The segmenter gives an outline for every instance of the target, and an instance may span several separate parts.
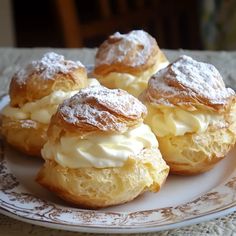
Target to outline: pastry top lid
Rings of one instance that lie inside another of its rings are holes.
[[[159,56],[158,53],[162,54],[159,48],[155,39],[150,35],[146,32],[142,30],[134,30],[126,34],[122,34],[118,32],[112,35],[105,41],[101,45],[98,50],[96,55],[95,66],[95,74],[106,74],[110,72],[117,72],[138,73],[142,70],[147,69],[155,64]]]
[[[146,114],[146,107],[137,99],[123,90],[119,89],[109,89],[102,86],[93,86],[81,90],[75,95],[69,99],[65,100],[59,107],[57,112],[52,119],[52,126],[55,124],[67,131],[72,132],[77,132],[82,135],[83,134],[95,131],[108,132],[125,132],[128,128],[136,125],[142,122],[144,117]]]
[[[27,102],[34,101],[48,95],[54,91],[59,90],[67,91],[76,90],[85,87],[87,84],[87,75],[86,68],[78,61],[65,60],[64,56],[57,54],[53,52],[49,52],[44,55],[40,60],[33,61],[29,63],[24,67],[17,72],[16,72],[11,81],[9,92],[10,97],[12,106],[20,106]]]
[[[184,55],[179,57],[177,60],[155,74],[149,81],[148,88],[144,95],[149,102],[170,104],[180,106],[190,107],[202,104],[214,109],[219,110],[227,105],[228,101],[234,99],[236,93],[230,88],[226,88],[223,80],[217,69],[212,65],[194,60],[190,57]]]
[[[26,83],[26,82],[30,75],[34,74],[32,73],[37,73],[41,78],[46,80],[49,79],[53,79],[54,76],[58,73],[63,73],[65,74],[79,67],[85,67],[80,63],[82,62],[78,61],[65,60],[64,56],[62,55],[57,54],[53,52],[48,52],[39,60],[35,60],[26,65],[26,66],[18,71],[15,75],[16,79],[18,83]]]

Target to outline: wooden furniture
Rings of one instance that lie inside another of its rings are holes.
[[[142,28],[157,38],[158,43],[161,47],[170,48],[176,48],[183,47],[191,49],[192,48],[201,48],[198,20],[198,14],[197,9],[198,3],[196,0],[192,1],[184,0],[179,1],[167,0],[163,1],[159,0],[137,0],[132,2],[127,0],[94,0],[89,2],[91,5],[91,9],[96,9],[96,18],[89,16],[90,12],[80,11],[77,0],[55,0],[55,4],[57,9],[66,48],[67,47],[76,47],[91,46],[86,43],[88,40],[95,39],[95,42],[92,46],[97,45],[103,41],[107,36],[117,31],[126,32],[134,29],[138,29]],[[81,20],[81,14],[87,14],[87,20],[83,22]],[[100,39],[96,41],[96,38]]]

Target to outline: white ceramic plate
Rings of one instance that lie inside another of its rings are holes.
[[[38,185],[34,180],[36,174],[43,163],[42,160],[28,157],[17,152],[10,148],[1,141],[0,172],[0,212],[11,217],[27,222],[47,227],[82,232],[107,233],[128,233],[149,232],[170,229],[209,220],[230,213],[236,209],[236,167],[235,149],[222,161],[212,170],[207,173],[201,175],[189,177],[173,176],[169,176],[166,183],[159,193],[146,193],[129,203],[123,205],[100,210],[83,210],[69,205]],[[0,102],[0,110],[8,101],[8,97],[3,97]]]

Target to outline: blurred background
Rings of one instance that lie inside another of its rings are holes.
[[[125,33],[133,29],[143,29],[156,38],[158,43],[161,48],[175,49],[184,48],[182,49],[211,50],[236,50],[236,0],[123,0],[33,0],[0,0],[0,46],[29,47],[59,47],[61,48],[96,47],[110,35],[117,31]]]

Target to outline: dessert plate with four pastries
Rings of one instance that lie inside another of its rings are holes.
[[[235,190],[236,186],[235,154],[234,145],[236,141],[236,94],[231,88],[227,88],[219,72],[213,65],[182,55],[174,61],[169,61],[153,37],[143,30],[134,30],[126,34],[115,33],[107,38],[98,48],[93,69],[88,73],[86,66],[79,61],[73,61],[53,52],[48,52],[42,57],[28,63],[15,73],[11,80],[8,95],[1,98],[1,143],[2,153],[0,165],[0,212],[17,219],[48,227],[84,232],[117,233],[148,232],[174,228],[204,221],[224,215],[235,210],[236,202]]]

